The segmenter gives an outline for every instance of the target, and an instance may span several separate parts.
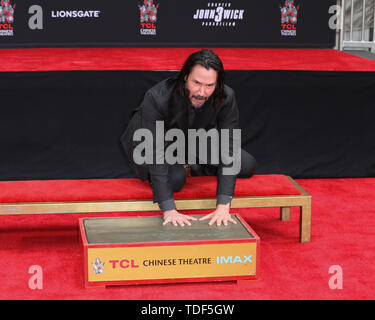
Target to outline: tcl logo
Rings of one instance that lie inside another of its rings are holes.
[[[13,30],[13,28],[11,24],[0,24],[0,30]]]
[[[283,31],[284,30],[296,30],[296,26],[293,24],[282,24]]]
[[[144,29],[156,29],[156,27],[154,23],[141,23],[141,27]]]
[[[130,268],[138,268],[139,266],[135,264],[135,262],[134,260],[130,260],[125,259],[121,260],[109,260],[109,264],[110,262],[112,264],[112,268],[115,269],[118,267],[125,269]]]

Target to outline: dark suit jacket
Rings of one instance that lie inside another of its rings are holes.
[[[136,145],[141,142],[133,142],[133,135],[135,131],[140,128],[148,128],[153,134],[155,138],[155,123],[158,119],[164,121],[164,125],[165,131],[173,128],[177,128],[183,130],[187,139],[188,119],[188,109],[191,105],[190,100],[186,97],[182,97],[175,91],[176,79],[166,79],[153,87],[147,91],[142,102],[134,111],[130,121],[124,133],[121,138],[121,142],[138,175],[142,180],[146,180],[149,175],[151,177],[152,187],[154,198],[154,202],[160,202],[174,198],[168,175],[168,164],[136,165],[133,160],[133,151]],[[202,109],[195,121],[195,129],[201,128],[208,130],[212,128],[223,129],[239,129],[239,114],[234,92],[230,87],[225,86],[225,90],[227,97],[220,105],[213,107],[211,98],[200,108]],[[220,164],[217,176],[217,194],[233,196],[236,180],[236,176],[226,175],[222,174],[220,168],[224,164]]]

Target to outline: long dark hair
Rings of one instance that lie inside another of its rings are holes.
[[[211,50],[203,49],[192,54],[188,57],[179,73],[177,78],[176,89],[179,95],[186,97],[187,93],[185,86],[185,80],[190,73],[193,67],[198,64],[202,66],[207,69],[212,68],[217,72],[217,82],[215,90],[213,94],[213,106],[215,107],[221,103],[226,97],[226,94],[224,90],[224,86],[225,74],[223,64],[219,57]]]

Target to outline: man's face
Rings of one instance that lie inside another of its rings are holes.
[[[189,98],[192,104],[196,108],[200,108],[209,98],[213,93],[216,87],[217,79],[217,73],[215,69],[209,68],[208,70],[204,67],[198,64],[192,68],[190,73],[186,79],[186,87],[189,92]]]

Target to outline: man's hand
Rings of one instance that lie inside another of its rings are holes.
[[[183,227],[185,224],[191,226],[191,224],[189,220],[198,220],[192,216],[181,214],[176,210],[169,210],[164,212],[164,221],[163,225],[165,225],[171,222],[174,226],[178,226],[179,225]]]
[[[229,221],[235,224],[238,223],[233,219],[232,219],[230,214],[229,212],[230,208],[230,204],[219,204],[214,212],[211,213],[199,219],[201,221],[205,220],[210,219],[209,225],[213,225],[216,221],[217,226],[221,226],[222,222],[225,226],[227,226]]]

